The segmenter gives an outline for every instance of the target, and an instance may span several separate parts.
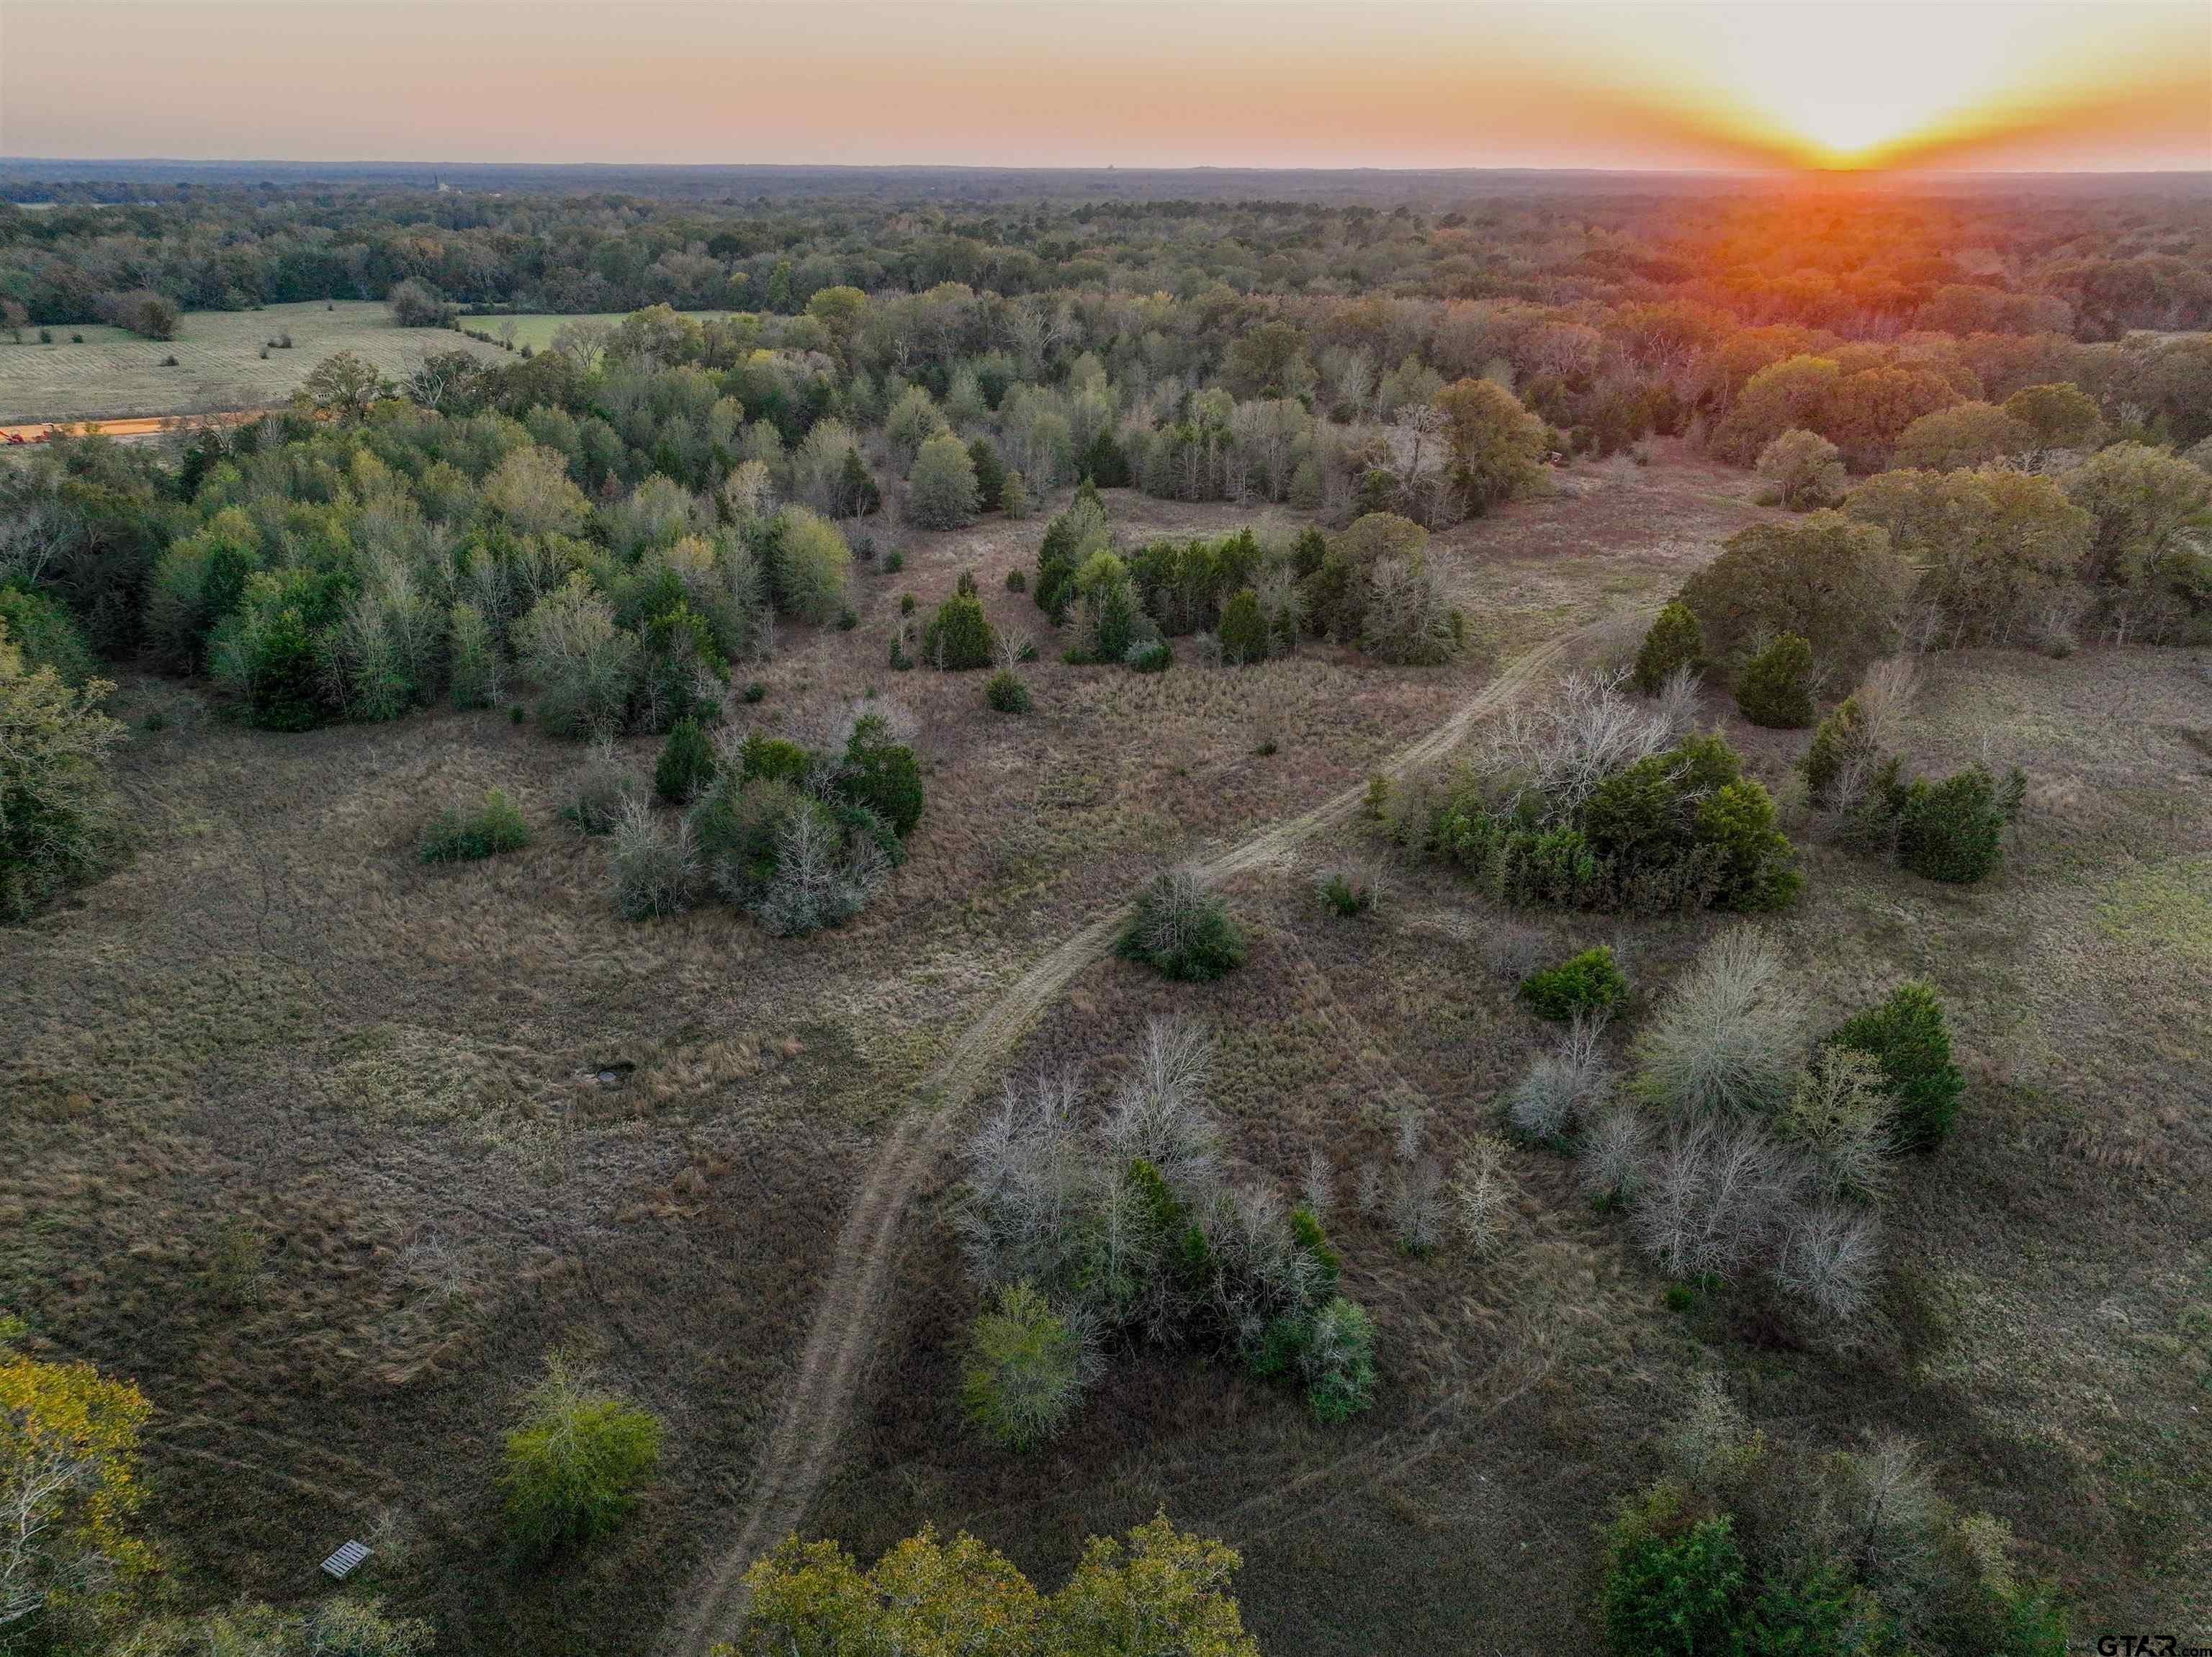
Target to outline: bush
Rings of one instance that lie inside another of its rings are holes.
[[[1512,1129],[1525,1138],[1538,1141],[1555,1141],[1578,1124],[1586,1124],[1607,1094],[1613,1077],[1599,1042],[1604,1023],[1601,1016],[1578,1016],[1556,1049],[1534,1058],[1506,1096],[1506,1116]]]
[[[1336,914],[1349,918],[1366,914],[1376,903],[1380,883],[1370,868],[1346,867],[1328,870],[1316,881],[1316,890],[1322,902]]]
[[[1894,1104],[1893,1140],[1900,1148],[1932,1149],[1948,1136],[1964,1087],[1964,1079],[1954,1062],[1944,1011],[1936,986],[1921,979],[1900,984],[1882,1004],[1856,1015],[1831,1036],[1829,1044],[1867,1054],[1878,1065]]]
[[[1825,807],[1835,801],[1837,788],[1849,772],[1873,758],[1865,720],[1856,696],[1848,696],[1821,720],[1807,752],[1798,765],[1807,782],[1808,795],[1814,805]]]
[[[1635,1045],[1641,1068],[1638,1089],[1650,1102],[1688,1118],[1729,1112],[1771,1113],[1790,1096],[1805,1046],[1806,1011],[1802,1000],[1784,978],[1781,957],[1769,939],[1757,929],[1743,929],[1716,937],[1670,990]]]
[[[426,832],[420,847],[420,859],[427,863],[484,859],[496,854],[520,850],[529,843],[528,827],[520,810],[503,790],[495,788],[488,791],[480,807],[471,813],[451,808],[441,813]]]
[[[561,815],[587,836],[600,836],[612,832],[629,802],[641,793],[638,781],[623,768],[611,742],[603,740],[595,745],[577,780],[570,802],[562,807]]]
[[[1746,1564],[1727,1514],[1690,1522],[1681,1512],[1680,1495],[1675,1487],[1662,1484],[1639,1499],[1626,1502],[1607,1532],[1606,1574],[1600,1601],[1607,1643],[1618,1657],[1719,1657],[1742,1651],[1738,1602],[1746,1585]]]
[[[707,786],[714,774],[715,762],[712,744],[696,720],[688,718],[679,721],[670,731],[655,765],[654,790],[660,799],[674,804],[686,804]]]
[[[880,715],[868,714],[855,719],[845,748],[846,771],[837,786],[846,801],[871,813],[902,840],[912,834],[924,807],[924,795],[918,763],[911,747],[891,740],[889,722]]]
[[[769,690],[763,682],[754,680],[745,685],[741,694],[741,700],[747,704],[757,704],[765,698]]]
[[[393,284],[387,295],[394,325],[403,328],[434,328],[446,326],[454,315],[453,308],[426,284],[410,278]]]
[[[1159,875],[1139,899],[1134,917],[1118,941],[1117,953],[1126,959],[1144,962],[1170,978],[1178,981],[1208,981],[1219,978],[1246,961],[1247,946],[1242,932],[1228,915],[1224,903],[1194,870],[1181,868]]]
[[[1297,1362],[1307,1383],[1309,1404],[1318,1421],[1334,1423],[1346,1420],[1371,1406],[1375,1377],[1373,1357],[1374,1336],[1371,1319],[1358,1303],[1340,1295],[1328,1300],[1314,1315]]]
[[[610,866],[617,911],[627,919],[640,920],[678,913],[690,905],[700,868],[692,824],[688,818],[678,819],[672,830],[664,830],[645,801],[633,795],[624,801],[612,830]]]
[[[587,1544],[614,1531],[634,1504],[637,1490],[659,1465],[661,1429],[653,1416],[617,1393],[592,1387],[557,1358],[549,1361],[547,1376],[526,1398],[522,1420],[505,1435],[504,1489],[510,1527],[525,1549],[542,1555],[568,1543]]]
[[[986,686],[986,703],[990,709],[1003,713],[1019,715],[1030,712],[1032,705],[1030,694],[1021,679],[1009,669],[1002,668],[993,674]]]
[[[774,778],[798,785],[805,783],[811,763],[806,749],[794,741],[769,736],[765,732],[756,730],[745,737],[738,748],[741,775],[747,782],[757,778]]]
[[[173,339],[181,318],[180,309],[173,301],[161,294],[143,289],[105,296],[98,303],[98,309],[106,321],[150,340],[165,341]],[[75,337],[76,343],[82,343],[82,335]]]
[[[1016,1450],[1029,1450],[1056,1436],[1081,1399],[1091,1366],[1084,1342],[1030,1284],[1018,1282],[1001,1288],[995,1308],[981,1313],[971,1325],[967,1358],[963,1369],[962,1398],[969,1418],[997,1441]]]
[[[1174,659],[1172,649],[1164,639],[1132,643],[1124,656],[1127,665],[1138,673],[1164,673],[1172,665]]]
[[[125,734],[99,707],[108,685],[93,679],[72,688],[54,667],[27,666],[4,620],[0,623],[0,922],[21,922],[64,888],[88,882],[106,873],[121,855],[123,838],[115,791],[107,767],[108,755]]]
[[[947,671],[964,671],[990,667],[996,640],[976,594],[971,590],[952,594],[942,603],[924,631],[923,660]]]
[[[1018,567],[1008,570],[1004,583],[1006,591],[1016,593],[1024,593],[1027,588],[1027,573]]]
[[[2001,786],[1986,768],[1978,763],[1940,783],[1917,778],[1904,789],[1897,810],[1897,853],[1901,866],[1928,879],[1954,884],[1974,884],[1993,873],[2002,862],[2003,831],[2014,820],[2025,790],[2026,777],[2015,768]]]
[[[1557,966],[1528,975],[1520,984],[1520,994],[1538,1016],[1558,1022],[1567,1022],[1579,1014],[1603,1015],[1627,1001],[1630,994],[1629,982],[1616,963],[1609,946],[1599,946],[1577,954]]]
[[[1812,650],[1805,638],[1785,631],[1757,654],[1745,667],[1737,682],[1735,698],[1739,710],[1751,722],[1771,728],[1801,728],[1812,723],[1815,709],[1811,693]]]
[[[1634,685],[1645,695],[1655,695],[1676,671],[1698,672],[1703,666],[1703,630],[1696,614],[1677,600],[1663,606],[1641,644],[1632,673]]]

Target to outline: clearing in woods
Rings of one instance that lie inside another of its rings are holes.
[[[840,1233],[828,1288],[814,1319],[793,1390],[773,1433],[738,1540],[718,1561],[681,1623],[677,1657],[702,1657],[715,1643],[737,1638],[746,1604],[744,1571],[765,1548],[799,1527],[836,1454],[836,1440],[878,1330],[901,1221],[917,1186],[933,1171],[963,1110],[999,1074],[1023,1033],[1079,972],[1105,958],[1126,918],[1119,908],[1090,923],[1030,968],[964,1032],[873,1160],[866,1185]],[[1573,645],[1623,627],[1632,616],[1595,622],[1523,654],[1453,716],[1378,768],[1394,777],[1429,765],[1456,748],[1474,722],[1499,710]],[[1366,794],[1363,784],[1194,864],[1213,883],[1289,857],[1316,832],[1350,819]]]
[[[431,352],[462,349],[487,357],[505,353],[447,330],[398,328],[383,302],[343,301],[274,304],[258,310],[185,313],[173,341],[149,340],[116,327],[92,324],[51,326],[52,344],[40,344],[40,329],[27,326],[20,343],[0,338],[0,424],[118,417],[152,417],[282,405],[317,363],[339,350],[355,350],[389,377],[402,378]]]

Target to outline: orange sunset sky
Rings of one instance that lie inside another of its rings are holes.
[[[1058,3],[1054,1],[811,0],[806,4],[601,0],[591,4],[488,0],[0,0],[0,155],[52,157],[1177,167],[1917,168],[2020,170],[2212,169],[2212,3]]]

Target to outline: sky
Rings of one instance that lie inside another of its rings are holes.
[[[425,161],[1724,169],[2212,170],[2212,3],[1854,0],[1559,0],[1415,4],[1382,0],[0,0],[0,155]]]

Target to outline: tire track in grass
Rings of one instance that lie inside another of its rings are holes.
[[[1097,917],[1033,965],[964,1031],[876,1153],[863,1186],[841,1229],[829,1277],[800,1357],[797,1378],[763,1453],[752,1495],[733,1542],[714,1557],[661,1643],[671,1657],[698,1657],[739,1633],[747,1602],[745,1572],[758,1556],[798,1527],[832,1466],[840,1429],[848,1413],[883,1318],[900,1225],[909,1202],[949,1145],[967,1105],[994,1077],[1029,1025],[1080,972],[1107,954],[1126,919],[1126,905]],[[1432,764],[1457,747],[1474,725],[1502,709],[1577,645],[1593,641],[1634,618],[1616,614],[1560,636],[1516,657],[1449,718],[1389,758],[1381,769],[1395,776]],[[1192,865],[1215,882],[1284,861],[1315,834],[1353,818],[1365,799],[1362,783]]]

